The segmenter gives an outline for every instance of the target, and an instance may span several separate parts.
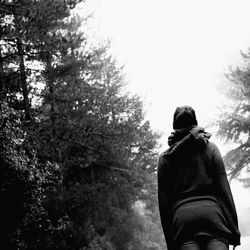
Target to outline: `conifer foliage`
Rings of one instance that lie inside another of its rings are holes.
[[[229,104],[228,104],[225,112],[223,112],[219,121],[219,135],[227,140],[235,143],[235,148],[227,153],[225,157],[226,164],[228,167],[229,173],[231,178],[235,178],[239,177],[240,173],[244,171],[249,171],[250,149],[250,136],[249,138],[250,130],[250,95],[249,74],[250,70],[249,66],[250,52],[246,53],[242,53],[242,55],[244,62],[241,67],[230,68],[228,73],[226,75],[229,81],[226,90],[226,94],[229,99]],[[244,181],[247,185],[250,182],[245,179]]]
[[[151,130],[149,122],[145,120],[142,102],[138,96],[132,95],[126,91],[126,78],[121,67],[117,63],[109,52],[109,44],[91,47],[87,34],[82,32],[83,19],[73,13],[72,9],[81,1],[47,0],[22,0],[0,2],[0,68],[1,112],[0,121],[1,151],[0,155],[1,187],[1,214],[4,222],[0,226],[1,233],[10,249],[80,249],[84,250],[99,249],[111,250],[116,249],[163,249],[163,238],[159,236],[159,223],[157,212],[155,173],[157,140],[160,136]],[[143,209],[138,209],[138,202],[143,203]]]

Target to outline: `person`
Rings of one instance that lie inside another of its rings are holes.
[[[229,245],[237,246],[240,245],[240,232],[238,226],[238,220],[235,205],[226,173],[224,163],[218,148],[213,142],[209,141],[211,134],[206,132],[204,128],[198,126],[195,112],[193,108],[189,106],[182,106],[175,109],[173,121],[173,131],[168,139],[169,148],[159,155],[157,168],[158,184],[158,197],[161,222],[168,250],[224,250],[229,249]]]

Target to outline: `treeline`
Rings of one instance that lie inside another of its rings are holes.
[[[0,135],[0,225],[1,245],[8,249],[75,249],[79,250],[118,249],[144,250],[151,249],[164,249],[164,242],[159,222],[156,191],[156,151],[159,135],[151,130],[149,122],[145,120],[142,102],[139,97],[126,92],[126,78],[122,69],[109,52],[109,45],[91,46],[91,39],[81,29],[88,22],[87,17],[78,17],[73,10],[80,4],[87,4],[79,0],[19,0],[19,1],[0,1],[0,90],[1,94]]]

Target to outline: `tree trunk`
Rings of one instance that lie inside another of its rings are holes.
[[[0,96],[1,100],[5,99],[6,95],[6,89],[4,77],[3,59],[2,56],[2,45],[0,45]],[[0,41],[2,37],[2,29],[0,26]]]
[[[3,62],[2,53],[2,46],[0,46],[0,83],[1,81],[0,88],[0,97],[2,101],[5,97],[6,90],[4,76]],[[1,38],[1,33],[0,35],[0,40]]]
[[[50,117],[52,129],[52,134],[54,139],[56,133],[55,128],[55,123],[56,119],[55,112],[55,100],[54,91],[54,87],[53,82],[54,84],[53,76],[51,72],[52,72],[52,68],[51,57],[50,53],[48,52],[46,63],[47,79],[49,94],[50,112]]]
[[[19,25],[18,23],[22,20],[19,20],[16,16],[15,18],[15,22],[17,33],[17,38],[16,36],[17,42],[17,47],[19,59],[19,60],[20,80],[23,98],[24,109],[25,113],[25,118],[26,120],[30,120],[31,119],[30,110],[30,105],[28,96],[29,92],[28,90],[26,74],[25,69],[24,53],[22,41],[20,31]]]

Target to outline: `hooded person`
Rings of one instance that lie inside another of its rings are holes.
[[[169,250],[209,250],[207,249],[220,250],[229,249],[229,244],[235,247],[240,244],[240,234],[238,226],[238,220],[235,206],[229,183],[227,179],[224,163],[219,150],[215,144],[209,141],[211,134],[206,132],[204,128],[198,126],[195,112],[192,107],[186,106],[176,107],[173,120],[173,131],[168,139],[169,148],[159,155],[157,169],[158,173],[158,198],[161,222],[168,249]]]

